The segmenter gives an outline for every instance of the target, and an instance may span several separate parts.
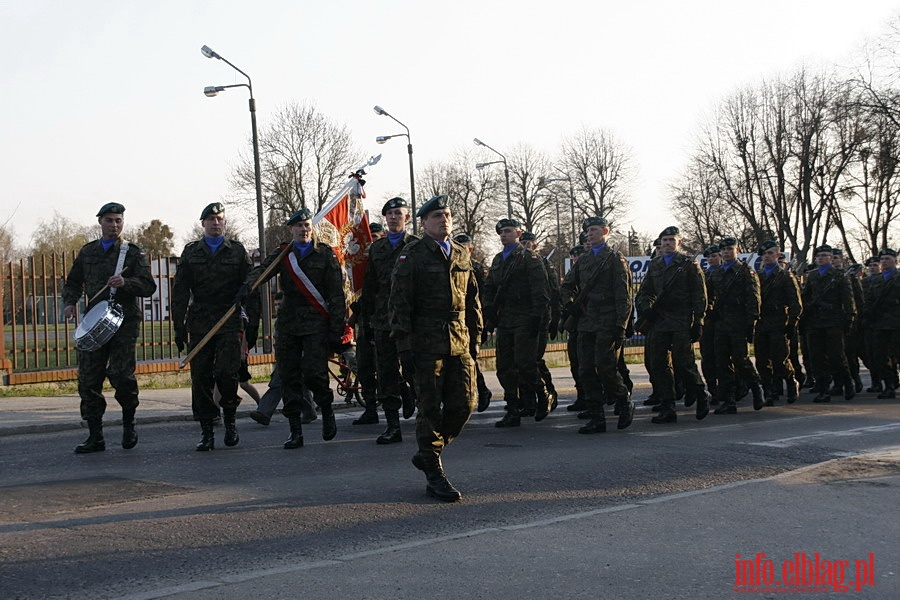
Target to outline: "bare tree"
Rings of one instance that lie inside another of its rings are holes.
[[[514,147],[507,158],[509,169],[513,217],[520,221],[524,230],[530,231],[541,237],[551,234],[550,222],[552,222],[551,215],[555,214],[552,200],[549,194],[543,193],[545,176],[551,172],[552,164],[547,155],[526,144],[520,144]]]
[[[259,140],[263,201],[269,220],[285,220],[295,211],[306,207],[316,213],[346,181],[346,176],[362,162],[362,153],[354,148],[351,134],[346,126],[337,124],[310,105],[291,103],[276,112],[270,124],[262,129]],[[239,164],[233,171],[232,182],[238,194],[237,203],[245,207],[255,207],[255,180],[252,153],[242,152]]]
[[[634,166],[630,148],[620,141],[609,131],[602,129],[591,129],[585,128],[576,134],[565,138],[562,143],[560,165],[572,180],[577,196],[577,207],[581,216],[601,216],[622,221],[630,203],[628,185],[633,174]]]

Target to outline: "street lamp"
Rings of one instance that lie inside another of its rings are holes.
[[[483,142],[478,138],[474,138],[474,144],[485,147],[501,157],[501,161],[495,161],[484,163],[477,163],[476,168],[481,169],[488,165],[502,162],[504,165],[504,170],[506,187],[507,203],[507,218],[512,218],[512,208],[509,177],[509,171],[507,161],[505,155]]]
[[[408,153],[410,184],[411,211],[413,215],[413,233],[417,234],[417,219],[415,218],[416,210],[415,186],[413,160],[413,147],[411,141],[410,132],[408,127],[382,108],[376,105],[373,111],[380,116],[387,116],[403,127],[407,131],[404,133],[376,137],[376,142],[382,144],[393,138],[403,136],[407,137],[408,143],[407,147]]]
[[[223,61],[248,79],[247,84],[238,84],[222,86],[208,86],[204,88],[204,94],[208,97],[215,97],[218,93],[230,88],[239,87],[247,87],[250,93],[249,106],[251,117],[252,137],[258,228],[260,261],[266,256],[265,227],[261,186],[261,175],[255,101],[253,94],[251,78],[243,71],[204,44],[201,49],[201,53],[208,58],[213,58]],[[268,286],[266,286],[262,303],[263,335],[263,348],[266,353],[271,352],[271,320],[269,307]]]

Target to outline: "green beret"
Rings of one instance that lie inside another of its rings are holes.
[[[376,222],[374,223],[370,223],[369,225],[369,229],[371,233],[379,233],[384,231],[384,228],[382,224]]]
[[[206,218],[211,215],[219,215],[224,213],[224,207],[220,202],[215,202],[206,206],[201,213],[200,217],[200,221],[202,221]]]
[[[814,249],[814,256],[820,253],[824,253],[833,254],[833,249],[829,244],[824,244],[819,246]]]
[[[707,258],[713,254],[717,254],[721,252],[719,246],[715,244],[710,244],[712,245],[707,246],[703,252],[703,256]]]
[[[520,237],[521,242],[522,241],[536,241],[536,238],[537,239],[535,234],[531,232],[524,232]]]
[[[842,249],[838,248],[832,248],[832,254],[835,256],[843,256],[843,253]]]
[[[718,246],[722,249],[726,247],[730,247],[737,246],[738,243],[736,238],[732,237],[724,237],[718,242]]]
[[[410,206],[405,199],[398,197],[394,197],[386,202],[383,206],[381,212],[382,216],[386,215],[387,211],[391,209],[404,207],[408,208]]]
[[[468,244],[473,242],[472,237],[465,233],[462,233],[455,236],[453,240],[461,244]]]
[[[669,226],[664,229],[659,235],[660,238],[667,236],[676,236],[680,235],[680,229],[676,226]]]
[[[448,208],[449,204],[448,196],[444,195],[436,195],[423,204],[419,209],[416,216],[420,218],[424,217],[429,213],[441,209]]]
[[[306,208],[301,208],[301,209],[292,214],[291,216],[285,224],[287,226],[291,226],[301,221],[311,220],[313,216],[310,210]]]
[[[779,247],[779,245],[776,241],[772,240],[765,240],[759,247],[757,253],[761,255],[769,249]]]
[[[521,229],[521,223],[514,219],[507,218],[503,218],[498,221],[495,227],[497,233],[499,234],[503,228],[508,227],[512,227],[517,229]]]
[[[896,258],[898,254],[895,250],[889,248],[885,248],[880,251],[880,256],[884,256],[886,255],[891,256]]]
[[[96,216],[99,217],[105,214],[109,213],[118,214],[122,214],[125,212],[125,208],[122,204],[114,202],[110,202],[102,206],[99,210]]]
[[[606,218],[598,216],[592,216],[584,220],[582,224],[582,229],[585,230],[592,226],[609,227],[609,222]]]

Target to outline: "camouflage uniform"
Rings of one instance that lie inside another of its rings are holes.
[[[233,305],[233,300],[251,268],[251,261],[245,248],[238,240],[225,239],[214,253],[204,239],[186,245],[179,259],[173,285],[172,300],[173,322],[176,333],[187,332],[188,348],[192,350]],[[240,402],[238,395],[238,374],[241,364],[241,339],[242,324],[240,311],[236,311],[231,317],[191,361],[192,401],[193,418],[198,421],[210,421],[218,415],[218,410],[212,395],[216,386],[221,394],[220,405],[225,413],[233,413]]]
[[[896,398],[896,362],[900,356],[900,271],[896,270],[876,276],[879,281],[870,287],[872,294],[869,311],[870,315],[869,323],[874,335],[873,380],[877,379],[884,382],[884,390],[878,397],[883,398]]]
[[[484,309],[488,328],[497,327],[496,347],[497,377],[504,389],[504,398],[511,416],[518,417],[523,409],[528,409],[536,403],[539,408],[538,418],[543,418],[548,410],[546,393],[537,368],[539,333],[547,327],[545,319],[549,302],[549,293],[546,273],[541,257],[517,243],[506,256],[501,252],[494,257],[484,285]],[[518,396],[520,385],[524,392],[523,397]]]
[[[736,401],[737,379],[749,382],[754,395],[754,409],[763,407],[764,400],[759,375],[749,358],[748,344],[752,339],[760,311],[760,291],[759,280],[753,267],[736,258],[730,266],[724,265],[710,274],[711,304],[715,310],[706,318],[715,320],[715,349],[718,374],[718,393],[725,403],[716,412],[733,412]]]
[[[123,313],[122,324],[110,340],[99,349],[91,352],[78,351],[78,386],[81,417],[86,420],[102,419],[107,406],[102,391],[104,379],[108,378],[115,391],[115,398],[125,411],[133,411],[138,405],[138,386],[134,373],[136,364],[135,344],[144,315],[138,299],[151,296],[157,288],[144,253],[137,245],[129,243],[123,268],[124,286],[115,290],[115,302],[121,305]],[[99,240],[91,242],[81,248],[66,278],[62,295],[65,306],[76,306],[85,294],[90,299],[100,291],[114,273],[118,261],[121,238],[106,252]],[[87,311],[110,297],[103,293],[87,307]]]
[[[845,353],[851,378],[854,382],[857,392],[861,392],[863,387],[860,375],[859,357],[864,353],[863,335],[859,323],[859,319],[854,319],[850,326],[845,332]],[[850,283],[855,305],[860,312],[865,304],[861,282],[856,273],[845,270],[845,275]]]
[[[449,258],[436,241],[427,236],[406,246],[394,269],[389,303],[392,329],[400,353],[412,351],[415,363],[415,385],[418,396],[418,410],[416,428],[419,456],[437,458],[446,446],[459,434],[475,408],[477,401],[474,361],[470,352],[470,338],[479,339],[482,326],[477,284],[468,251],[456,242],[450,242]]]
[[[863,305],[858,307],[860,316],[859,321],[859,330],[861,334],[863,351],[861,353],[861,357],[865,366],[869,369],[872,385],[865,391],[882,393],[883,388],[877,366],[878,362],[878,356],[876,352],[876,343],[877,337],[873,324],[877,317],[872,311],[877,287],[883,281],[881,273],[867,276],[861,280],[861,286],[863,293]]]
[[[277,319],[276,357],[278,369],[283,382],[283,413],[288,419],[301,417],[303,408],[302,385],[309,389],[323,413],[323,434],[326,423],[325,415],[331,412],[333,393],[329,386],[328,359],[343,334],[346,318],[346,304],[341,267],[331,247],[322,243],[313,243],[311,250],[304,258],[294,246],[288,253],[293,252],[301,269],[325,301],[328,317],[321,314],[306,297],[295,282],[295,275],[287,255],[280,259],[279,264],[260,284],[280,274],[279,285],[285,296]],[[287,244],[281,244],[278,249],[269,254],[261,264],[249,273],[247,284],[251,286],[257,281],[268,266],[278,259]]]
[[[754,345],[756,364],[768,403],[772,404],[780,393],[783,381],[787,382],[788,401],[793,402],[797,396],[797,385],[793,366],[789,358],[789,339],[794,337],[802,309],[800,301],[800,292],[798,283],[792,273],[776,265],[767,275],[765,265],[756,272],[760,280],[761,296],[760,318],[755,329]]]
[[[556,407],[557,399],[557,393],[552,380],[552,375],[543,357],[551,337],[556,339],[561,312],[561,282],[555,267],[546,257],[542,259],[547,278],[549,294],[549,304],[545,313],[542,318],[542,322],[546,325],[540,329],[537,356],[537,368],[543,384],[552,402],[552,407]]]
[[[604,244],[601,250],[595,254],[590,247],[578,260],[566,276],[561,286],[561,297],[564,305],[569,306],[577,300],[580,311],[577,327],[578,341],[579,381],[584,393],[585,400],[593,421],[604,421],[604,393],[615,400],[620,410],[620,425],[622,418],[621,410],[629,401],[629,392],[617,367],[620,349],[624,342],[624,332],[632,310],[631,289],[631,272],[622,254]]]
[[[698,419],[703,410],[709,411],[704,402],[706,395],[705,386],[696,366],[691,337],[693,328],[698,331],[703,324],[707,305],[707,297],[704,277],[699,265],[693,258],[677,251],[669,255],[662,254],[652,259],[635,300],[639,316],[651,311],[655,316],[646,334],[645,346],[648,370],[655,394],[662,406],[661,416],[669,416],[668,422],[675,421],[673,416],[676,397],[676,377],[686,384],[687,405],[699,400]],[[667,265],[665,256],[672,256]]]
[[[715,348],[715,333],[716,329],[714,320],[706,319],[704,325],[699,343],[701,358],[701,371],[709,391],[715,396],[717,391],[718,379]],[[712,272],[717,269],[721,269],[721,266],[717,267],[709,267],[703,272],[705,292],[708,300],[712,297],[710,285],[710,277]]]
[[[816,391],[818,391],[817,401],[827,401],[829,397],[829,385],[833,376],[837,385],[845,386],[845,395],[854,387],[850,375],[844,350],[844,331],[851,326],[856,316],[856,308],[851,285],[840,269],[830,267],[821,272],[818,268],[809,272],[802,291],[803,315],[810,355],[812,372],[815,378]]]

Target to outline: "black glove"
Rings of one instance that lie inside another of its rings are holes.
[[[539,333],[540,325],[540,317],[531,317],[528,324],[528,334],[533,337],[537,337]]]
[[[416,369],[413,350],[403,350],[398,353],[398,355],[404,379],[409,382],[412,382]]]
[[[700,322],[695,322],[691,328],[690,335],[690,339],[691,343],[695,343],[699,341],[702,336],[703,330],[703,326]]]
[[[753,343],[755,330],[755,322],[751,322],[747,327],[746,333],[746,337],[747,343]]]
[[[613,331],[612,337],[612,341],[619,347],[624,346],[625,338],[625,327],[616,327]]]
[[[183,331],[175,331],[174,342],[177,348],[179,353],[183,352],[186,345],[185,341],[187,337]]]
[[[234,299],[234,305],[236,310],[240,311],[243,303],[246,298],[250,295],[250,288],[248,284],[244,283],[239,289]]]
[[[552,317],[548,325],[548,334],[551,340],[556,340],[559,333],[558,326],[559,321],[558,317]]]

